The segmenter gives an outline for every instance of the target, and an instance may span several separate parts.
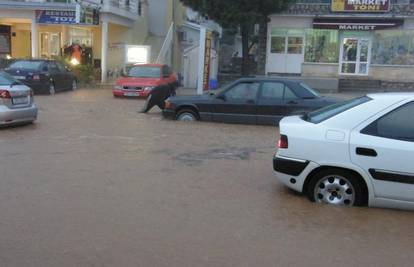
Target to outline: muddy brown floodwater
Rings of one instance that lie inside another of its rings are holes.
[[[36,100],[40,108],[39,119],[34,125],[0,130],[0,266],[190,266],[236,266],[414,266],[414,213],[395,210],[360,208],[339,208],[310,203],[306,198],[287,189],[277,180],[272,171],[272,159],[278,134],[277,128],[260,126],[232,125],[209,123],[181,123],[163,120],[158,109],[146,115],[135,112],[143,105],[143,100],[114,99],[109,90],[82,90],[50,96],[37,96]]]

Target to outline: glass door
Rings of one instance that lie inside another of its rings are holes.
[[[349,75],[368,75],[369,71],[370,58],[371,50],[371,39],[364,37],[347,37],[342,39],[341,48],[340,74]]]
[[[56,57],[60,55],[61,41],[60,33],[41,32],[40,35],[40,56],[43,58],[51,58]]]

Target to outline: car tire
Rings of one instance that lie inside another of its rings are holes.
[[[331,168],[323,170],[313,175],[306,189],[306,196],[313,202],[344,206],[362,206],[364,203],[364,191],[360,181],[356,175],[352,172],[340,169]]]
[[[55,95],[56,91],[55,86],[53,82],[50,82],[49,85],[49,94],[51,95]]]
[[[179,121],[193,122],[198,120],[198,116],[197,115],[194,111],[186,109],[184,110],[179,111],[177,115],[176,116],[176,120]]]
[[[75,79],[72,81],[71,90],[73,91],[77,90],[77,81]]]

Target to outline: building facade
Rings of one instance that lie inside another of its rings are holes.
[[[304,76],[383,80],[414,82],[413,72],[414,68],[414,5],[408,0],[299,0],[285,12],[271,16],[268,26],[266,73],[301,75]]]
[[[108,74],[119,71],[125,63],[125,45],[140,45],[144,43],[148,36],[146,13],[147,5],[138,0],[92,0],[82,1],[80,16],[78,19],[76,13],[77,5],[75,0],[0,0],[0,57],[25,58],[54,58],[62,56],[68,47],[75,44],[80,46],[86,51],[90,61],[97,69],[101,69],[102,81],[106,82]]]

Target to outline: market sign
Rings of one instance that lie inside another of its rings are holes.
[[[390,1],[392,0],[332,0],[331,6],[331,10],[334,12],[362,12],[366,13],[377,12],[388,12],[390,9]]]
[[[330,29],[341,30],[364,31],[370,31],[398,27],[402,25],[404,21],[401,19],[377,19],[373,20],[363,19],[349,19],[321,18],[315,18],[313,21],[313,28],[320,29]]]
[[[77,23],[77,18],[75,10],[71,11],[47,10],[36,10],[36,19],[37,23],[44,24],[52,24],[69,25],[73,24],[84,25],[99,25],[99,11],[94,9],[87,8],[83,8],[78,16],[79,23]]]

